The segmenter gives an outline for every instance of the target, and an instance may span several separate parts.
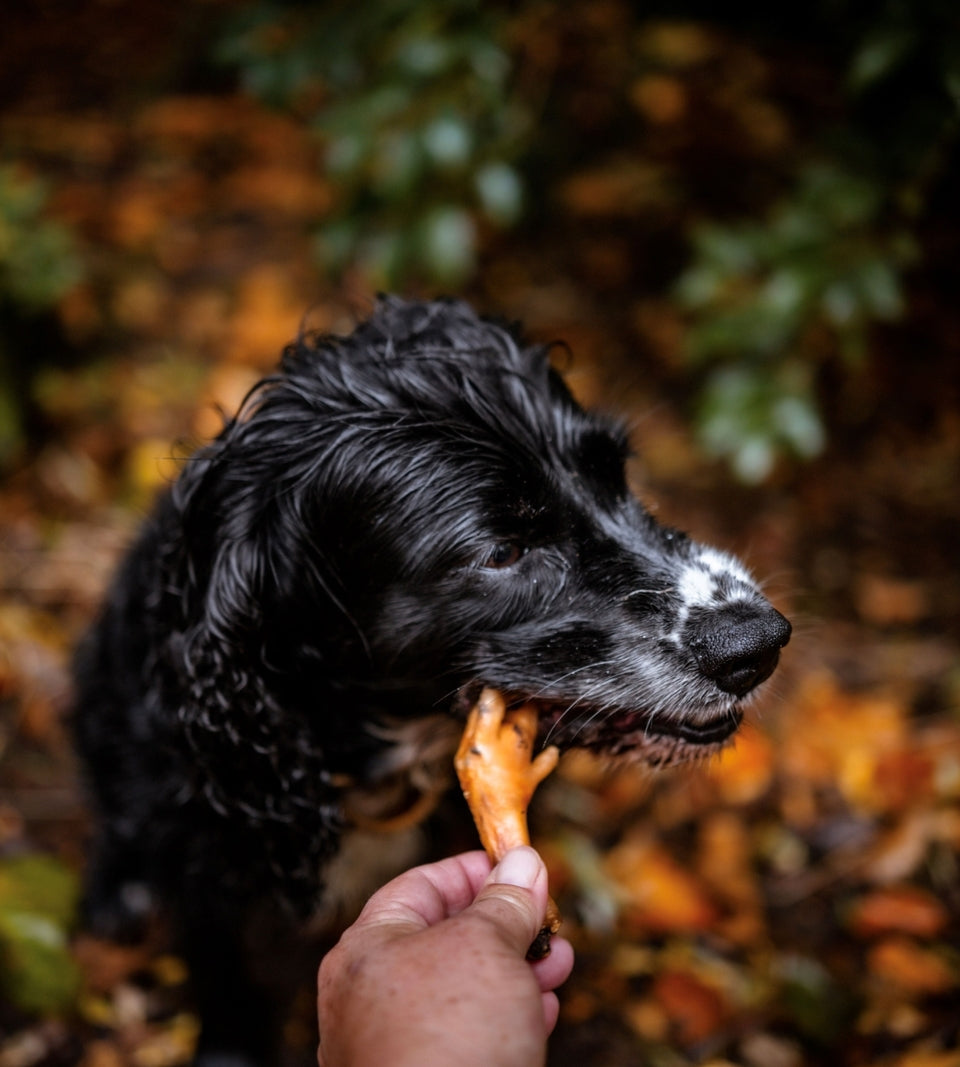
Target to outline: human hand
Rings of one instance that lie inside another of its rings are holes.
[[[318,976],[318,1014],[321,1039],[319,1067],[450,1067],[534,1067],[545,1061],[546,1039],[556,1023],[559,1007],[554,989],[569,977],[573,964],[573,950],[565,939],[553,937],[551,955],[531,965],[524,956],[541,927],[547,903],[547,870],[533,849],[523,847],[510,851],[492,871],[485,853],[471,852],[405,872],[375,894],[335,948],[323,959]]]

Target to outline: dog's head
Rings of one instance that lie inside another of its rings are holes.
[[[281,372],[260,388],[201,469],[216,470],[219,501],[207,501],[208,514],[218,514],[220,548],[212,565],[221,631],[238,622],[259,632],[263,657],[275,671],[282,702],[302,701],[303,681],[284,689],[283,678],[307,678],[316,703],[305,715],[377,713],[401,718],[443,709],[459,716],[484,684],[542,708],[541,740],[670,763],[718,749],[739,726],[744,699],[773,671],[791,630],[738,561],[659,524],[629,491],[625,474],[627,440],[622,427],[584,411],[572,398],[541,347],[523,347],[509,330],[479,318],[462,303],[385,301],[349,338],[304,340],[288,349]]]

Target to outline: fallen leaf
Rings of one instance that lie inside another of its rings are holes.
[[[893,1061],[890,1067],[960,1067],[960,1051],[932,1052],[925,1049],[919,1049],[915,1051],[909,1052],[902,1057]]]
[[[781,982],[779,1001],[785,1011],[800,1031],[826,1044],[834,1041],[841,1034],[847,1031],[852,1020],[856,1002],[853,991],[842,986],[818,958],[793,953],[788,953],[775,960],[774,970]]]
[[[102,940],[82,933],[73,940],[73,955],[80,969],[86,987],[94,993],[104,993],[138,971],[145,969],[151,958],[151,948],[145,945],[125,946]]]
[[[155,1028],[136,1049],[133,1056],[134,1067],[175,1067],[188,1061],[193,1054],[199,1032],[199,1024],[196,1018],[190,1014],[182,1013],[175,1016],[164,1026]]]
[[[83,1057],[80,1061],[79,1067],[125,1067],[124,1061],[118,1048],[114,1043],[106,1039],[91,1040],[86,1046]]]
[[[882,835],[871,850],[864,872],[871,882],[887,884],[906,880],[918,869],[925,857],[931,842],[936,836],[939,821],[935,812],[924,810],[911,813],[900,819],[890,831]]]
[[[889,809],[901,809],[923,803],[934,796],[935,763],[932,755],[909,747],[881,754],[877,759],[874,770],[875,790],[883,796],[885,807]]]
[[[0,955],[3,965],[0,975],[0,986],[13,1003],[26,1011],[56,1013],[72,1004],[78,988],[78,974],[69,951],[67,929],[73,917],[77,891],[76,878],[63,864],[45,855],[26,854],[5,859],[0,866]]]
[[[763,934],[765,926],[760,888],[753,862],[751,838],[747,827],[735,813],[722,811],[704,817],[700,830],[696,869],[713,895],[731,910],[732,914],[724,915],[719,925],[724,936],[735,943],[746,944],[752,943]]]
[[[918,995],[943,993],[957,985],[957,976],[944,959],[932,950],[920,946],[906,937],[893,937],[882,940],[871,948],[867,958],[868,968],[873,975],[909,993]]]
[[[868,938],[894,932],[909,934],[919,937],[934,937],[942,931],[949,919],[945,906],[932,894],[921,888],[909,885],[900,885],[880,888],[861,898],[851,908],[847,918],[848,927],[858,936]]]
[[[874,574],[863,574],[857,581],[855,591],[857,610],[865,621],[883,626],[916,624],[929,613],[930,599],[928,590],[922,583]]]
[[[803,1063],[803,1053],[796,1043],[764,1031],[757,1031],[746,1036],[740,1044],[741,1054],[751,1067],[800,1067]]]
[[[631,926],[654,931],[686,931],[711,929],[717,919],[717,909],[696,877],[677,863],[664,848],[641,834],[635,834],[611,850],[603,864],[607,876],[614,882],[624,901],[625,917]]]
[[[684,1045],[696,1044],[718,1030],[725,1020],[729,1010],[726,1001],[717,990],[705,984],[692,974],[674,971],[666,971],[657,976],[653,984],[653,996],[668,1017],[677,1040]]]
[[[662,1005],[655,1000],[647,997],[630,1001],[624,1006],[623,1016],[634,1031],[647,1041],[662,1042],[668,1038],[670,1023],[670,1019]]]
[[[838,788],[851,806],[871,812],[889,810],[890,798],[876,772],[883,757],[903,750],[908,743],[907,712],[900,702],[877,693],[857,694],[842,691],[830,675],[814,676],[805,683],[784,722],[781,747],[785,772],[797,779],[806,779],[822,788]]]
[[[707,774],[716,784],[723,800],[730,804],[747,804],[760,798],[769,788],[775,769],[775,752],[770,740],[761,730],[748,726],[743,728],[737,736],[734,744],[726,749],[708,765]]]
[[[923,1032],[929,1024],[927,1016],[914,1004],[901,999],[892,1004],[888,995],[879,997],[869,1002],[866,1008],[857,1021],[857,1031],[863,1034],[889,1034],[902,1039],[907,1039]]]
[[[631,86],[629,96],[632,103],[649,122],[664,125],[674,123],[684,118],[687,108],[687,93],[681,80],[671,76],[656,74],[649,74],[640,78]]]

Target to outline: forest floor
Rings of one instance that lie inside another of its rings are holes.
[[[488,311],[523,319],[534,336],[570,344],[569,377],[580,398],[626,414],[635,428],[637,486],[664,519],[743,555],[796,629],[781,668],[731,750],[712,765],[654,778],[571,755],[537,798],[534,829],[579,958],[552,1045],[550,1065],[797,1067],[816,1064],[960,1067],[960,587],[956,543],[960,505],[960,414],[956,409],[957,310],[944,311],[934,336],[940,350],[905,368],[897,346],[876,361],[873,379],[848,385],[849,409],[868,407],[870,416],[837,420],[828,454],[813,464],[782,470],[764,487],[743,488],[697,452],[688,427],[675,319],[667,303],[636,294],[619,245],[596,239],[619,210],[595,174],[568,199],[568,219],[535,257],[521,239],[490,239],[479,281],[467,295]],[[82,235],[91,273],[56,309],[50,351],[26,339],[20,357],[31,365],[32,445],[0,485],[0,1067],[63,1064],[158,1067],[186,1062],[196,1025],[186,1008],[184,966],[168,953],[111,949],[72,936],[73,893],[83,859],[88,820],[64,728],[71,648],[92,619],[110,573],[157,490],[174,475],[177,456],[208,437],[301,326],[345,331],[371,300],[359,279],[323,286],[314,268],[308,222],[324,215],[334,194],[319,173],[316,142],[297,123],[229,92],[201,92],[128,103],[122,111],[58,102],[55,86],[0,112],[0,141],[53,183],[52,214]],[[23,917],[49,922],[39,948]],[[307,1022],[290,1031],[293,1045],[311,1046]],[[573,260],[588,264],[579,278],[566,269]]]

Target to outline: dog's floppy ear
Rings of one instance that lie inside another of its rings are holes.
[[[223,817],[256,825],[268,855],[264,857],[292,898],[315,881],[322,843],[331,842],[341,820],[335,791],[324,768],[327,761],[303,717],[282,706],[276,690],[277,670],[270,664],[263,609],[268,584],[294,561],[279,558],[292,547],[278,526],[279,516],[257,494],[269,491],[259,479],[245,479],[235,453],[235,435],[229,427],[220,438],[191,461],[173,490],[172,503],[183,535],[177,538],[182,554],[177,566],[181,627],[171,649],[181,697],[178,711],[181,739],[196,770],[195,787]]]

